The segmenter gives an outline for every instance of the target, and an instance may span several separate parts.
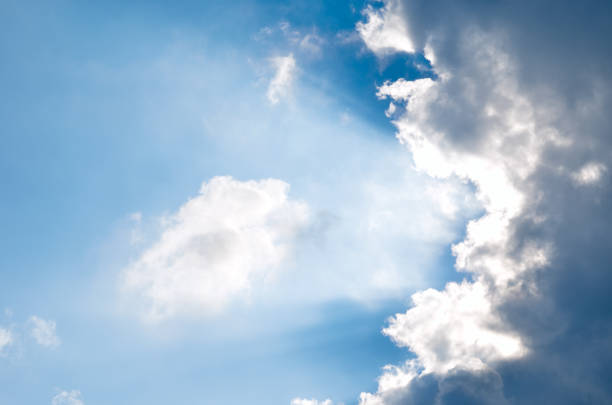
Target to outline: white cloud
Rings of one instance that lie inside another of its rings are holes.
[[[56,333],[56,325],[55,321],[42,319],[36,316],[30,316],[29,322],[31,325],[31,334],[38,344],[48,347],[56,347],[60,345],[60,340]]]
[[[519,357],[527,352],[520,338],[504,330],[503,324],[494,312],[494,304],[486,286],[482,282],[478,282],[449,283],[443,291],[430,289],[414,294],[412,298],[414,307],[403,314],[396,315],[391,321],[389,327],[384,329],[384,333],[392,338],[398,345],[408,347],[418,356],[419,364],[423,369],[423,373],[434,373],[443,374],[456,367],[473,370],[486,369],[486,364],[501,359]]]
[[[0,355],[2,355],[4,349],[12,343],[13,339],[11,332],[8,329],[0,328]]]
[[[397,52],[404,52],[411,53],[415,51],[413,43],[409,36],[407,27],[404,20],[401,15],[401,3],[395,0],[387,0],[382,10],[375,9],[369,5],[363,12],[367,20],[366,22],[359,22],[356,27],[358,32],[368,48],[373,51],[376,55],[381,56]]]
[[[291,401],[290,405],[333,405],[333,401],[329,399],[323,400],[324,401],[319,401],[315,399],[307,399],[295,398]]]
[[[180,312],[210,313],[219,310],[231,300],[247,293],[254,279],[265,280],[273,275],[273,271],[283,263],[291,249],[294,237],[309,221],[309,212],[305,203],[289,200],[288,195],[289,185],[280,180],[240,181],[227,177],[216,177],[201,186],[200,194],[187,202],[173,215],[169,218],[158,241],[146,250],[125,272],[124,280],[127,287],[139,291],[149,302],[149,316],[155,320]]]
[[[52,398],[51,405],[84,405],[81,395],[80,391],[76,390],[72,390],[70,391],[62,391],[56,395]]]
[[[273,104],[277,104],[282,99],[287,97],[290,93],[296,70],[296,62],[292,54],[282,57],[275,57],[270,60],[275,70],[275,73],[268,86],[267,95],[268,100]]]
[[[600,180],[602,176],[607,170],[606,166],[600,163],[596,162],[591,162],[586,164],[578,171],[572,174],[572,179],[579,185],[588,185],[596,183]]]
[[[307,34],[300,40],[299,45],[300,49],[312,55],[317,56],[321,54],[323,44],[325,43],[324,39],[315,33],[310,33],[312,34]]]
[[[433,48],[430,42],[427,42],[424,47],[423,51],[425,58],[429,61],[432,66],[435,65],[436,61],[436,56]]]

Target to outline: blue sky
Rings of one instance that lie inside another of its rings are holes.
[[[354,255],[366,246],[342,218],[355,219],[375,201],[362,201],[364,182],[381,187],[413,187],[391,204],[409,204],[416,210],[401,221],[419,220],[420,215],[432,215],[418,196],[427,181],[411,169],[410,157],[394,139],[394,130],[383,113],[388,104],[375,98],[376,85],[389,78],[426,76],[412,65],[417,56],[400,55],[381,62],[364,48],[354,29],[364,4],[244,2],[228,7],[212,2],[157,3],[145,2],[96,4],[3,2],[2,86],[6,95],[2,102],[2,210],[1,305],[6,309],[1,324],[11,330],[14,340],[0,366],[3,403],[46,403],[65,390],[79,389],[86,404],[123,403],[287,403],[295,396],[333,397],[351,403],[364,388],[374,389],[380,367],[408,356],[379,333],[387,316],[403,308],[407,293],[426,282],[440,285],[452,261],[444,248],[461,234],[462,218],[433,222],[441,230],[426,243],[418,244],[413,233],[375,234],[371,243],[387,245],[387,260],[423,273],[405,277],[404,284],[387,297],[385,291],[355,291],[334,291],[369,255]],[[120,274],[159,233],[157,219],[174,211],[198,191],[201,183],[221,174],[241,180],[278,178],[291,184],[291,196],[308,202],[317,217],[343,223],[331,228],[332,238],[338,238],[322,253],[313,235],[290,266],[296,279],[271,287],[249,302],[213,315],[148,324],[125,301],[120,284]],[[265,95],[274,71],[272,58],[294,55],[298,67],[291,94],[275,105]],[[61,344],[50,348],[35,344],[28,319],[34,315],[55,322]],[[295,44],[307,35],[314,39],[312,49]],[[130,218],[136,212],[144,219],[136,225]],[[328,282],[326,273],[339,272],[334,282]],[[131,243],[136,232],[140,242]]]
[[[3,191],[0,206],[0,404],[187,404],[390,405],[410,403],[606,403],[612,400],[609,340],[610,322],[607,295],[610,232],[605,228],[611,199],[608,108],[610,104],[609,6],[595,1],[579,10],[569,2],[518,6],[514,2],[408,1],[235,1],[52,3],[8,0],[0,3],[0,89],[0,177]]]

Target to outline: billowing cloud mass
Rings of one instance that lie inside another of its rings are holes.
[[[305,203],[288,199],[289,184],[273,178],[259,181],[239,181],[229,177],[216,177],[202,185],[199,195],[186,202],[176,213],[165,219],[164,229],[158,241],[149,248],[125,271],[124,280],[127,287],[138,292],[147,299],[150,318],[157,319],[183,312],[208,313],[216,311],[235,298],[246,294],[254,280],[264,280],[272,276],[276,268],[284,261],[291,249],[294,236],[309,222],[309,210]]]
[[[438,178],[456,177],[472,182],[486,213],[468,224],[465,240],[453,246],[457,269],[466,275],[463,283],[449,282],[442,291],[429,289],[412,295],[413,307],[392,317],[384,333],[399,345],[409,348],[415,357],[401,366],[387,366],[379,381],[378,392],[361,394],[360,404],[557,403],[612,403],[612,321],[608,289],[612,282],[610,270],[612,235],[608,227],[612,198],[608,169],[610,165],[611,51],[607,41],[612,32],[610,4],[591,2],[482,3],[442,1],[388,1],[381,11],[365,10],[367,21],[356,26],[367,46],[379,56],[382,49],[408,50],[408,46],[391,46],[389,42],[411,44],[431,60],[435,77],[387,82],[378,87],[378,97],[391,100],[390,111],[399,141],[411,151],[417,169]],[[406,27],[404,41],[371,34],[391,20],[394,27]]]
[[[290,93],[296,71],[296,62],[292,54],[282,57],[275,57],[270,60],[275,70],[275,73],[269,84],[267,92],[267,97],[270,103],[276,104],[282,99],[287,97]]]
[[[12,335],[10,331],[6,329],[2,328],[0,328],[0,354],[1,356],[4,350],[4,349],[12,343]]]
[[[42,319],[36,316],[31,316],[29,320],[31,327],[31,334],[37,343],[43,346],[50,347],[56,347],[60,345],[60,340],[56,333],[56,325],[55,321]]]
[[[51,405],[84,405],[81,395],[80,391],[76,390],[72,390],[70,391],[62,391],[56,395],[52,398]]]

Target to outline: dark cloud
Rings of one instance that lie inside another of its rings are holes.
[[[486,114],[486,106],[492,104],[502,111],[504,105],[524,96],[531,106],[529,122],[534,124],[524,135],[514,136],[493,152],[512,157],[505,161],[516,189],[525,197],[523,208],[508,227],[509,237],[501,254],[520,263],[530,246],[551,246],[547,264],[525,272],[504,287],[506,292],[496,295],[501,286],[491,286],[492,294],[502,298],[495,302],[495,315],[520,336],[529,353],[519,358],[489,361],[485,370],[422,374],[405,387],[380,396],[386,404],[438,403],[443,404],[599,404],[612,403],[612,263],[612,132],[612,1],[538,1],[528,2],[502,1],[411,0],[403,2],[402,12],[416,49],[422,49],[428,42],[435,49],[436,66],[441,66],[453,75],[444,89],[444,96],[425,109],[430,132],[445,133],[444,148],[484,155],[491,153],[491,140],[504,128]],[[512,62],[512,69],[503,73],[511,76],[517,88],[514,92],[497,92],[500,78],[493,70],[488,76],[479,62],[492,54],[495,61],[505,54]],[[537,162],[527,177],[519,176],[521,164],[528,165],[529,153],[519,153],[533,134],[544,137],[552,128],[563,142],[548,142],[537,152]],[[580,181],[579,172],[592,162],[606,167],[589,180]],[[485,255],[484,250],[497,248],[491,245],[473,255]]]

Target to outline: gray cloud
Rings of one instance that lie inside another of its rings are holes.
[[[611,86],[612,60],[612,5],[608,2],[540,1],[536,2],[484,1],[404,1],[401,7],[388,6],[387,10],[400,10],[415,50],[427,50],[438,76],[433,83],[427,81],[385,83],[378,95],[406,108],[395,122],[399,138],[413,153],[417,167],[435,176],[457,175],[474,183],[487,212],[469,225],[466,240],[454,248],[459,269],[466,272],[465,284],[451,284],[443,291],[430,290],[414,296],[414,307],[393,318],[386,334],[415,353],[416,359],[400,367],[388,369],[381,377],[378,393],[362,394],[361,404],[393,404],[428,403],[453,404],[612,403],[612,306],[608,290],[612,284],[611,253],[612,186],[609,173],[612,162]],[[524,350],[515,353],[500,341],[515,337]],[[471,301],[476,302],[475,311],[468,310]],[[485,336],[498,336],[483,342]]]

